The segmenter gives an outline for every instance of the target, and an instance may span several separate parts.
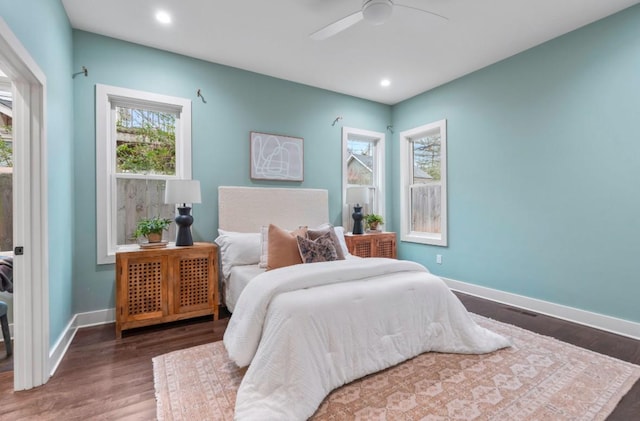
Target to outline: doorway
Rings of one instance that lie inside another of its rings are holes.
[[[12,85],[12,156],[14,168],[13,175],[13,247],[23,247],[24,253],[15,253],[13,264],[13,281],[14,371],[14,390],[29,389],[46,383],[50,375],[49,359],[48,250],[47,201],[45,114],[46,79],[42,71],[2,18],[0,16],[0,66]]]
[[[13,245],[13,165],[12,107],[13,99],[11,82],[0,67],[0,306],[3,316],[7,318],[11,329],[13,322],[13,282],[12,275]],[[6,345],[9,340],[2,334],[3,344],[0,353],[0,372],[13,371],[13,359],[7,350],[12,348]]]

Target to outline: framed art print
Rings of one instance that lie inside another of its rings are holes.
[[[250,175],[251,179],[258,180],[303,181],[304,175],[303,138],[279,135],[257,132],[250,132]]]

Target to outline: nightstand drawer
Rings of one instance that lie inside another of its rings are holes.
[[[349,233],[345,233],[345,240],[350,253],[359,257],[380,257],[397,258],[396,239],[396,234],[393,232],[369,232],[364,234],[356,235]]]

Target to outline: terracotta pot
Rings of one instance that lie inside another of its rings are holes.
[[[146,236],[147,238],[149,243],[157,243],[162,241],[162,233],[150,233]]]
[[[370,223],[369,225],[369,229],[373,231],[377,231],[379,223]]]

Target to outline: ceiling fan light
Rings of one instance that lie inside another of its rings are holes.
[[[393,4],[391,0],[367,0],[363,6],[362,11],[364,19],[368,22],[372,24],[377,25],[384,23],[390,16],[392,12]]]

